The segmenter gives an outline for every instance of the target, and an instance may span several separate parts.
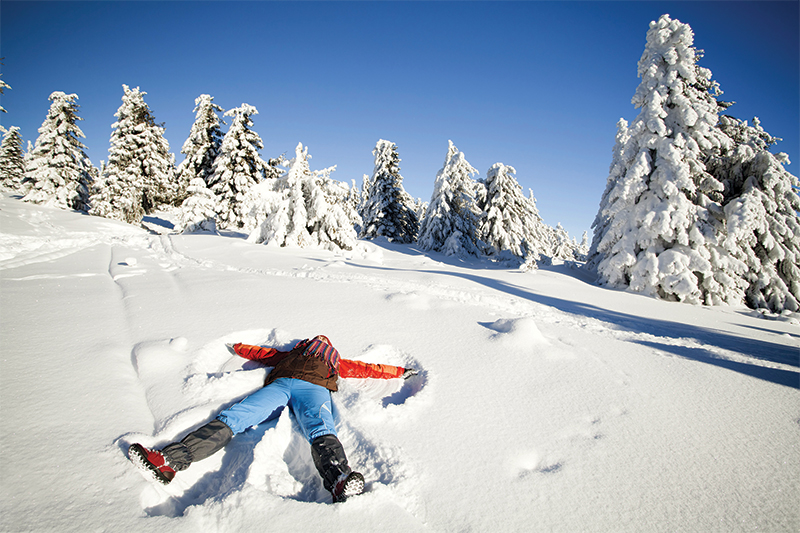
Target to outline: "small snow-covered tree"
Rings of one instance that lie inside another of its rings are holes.
[[[17,126],[12,126],[3,134],[2,144],[0,144],[0,183],[3,187],[12,191],[19,192],[23,191],[22,181],[24,177],[25,167],[20,130]]]
[[[5,89],[11,89],[11,88],[5,81],[0,78],[0,94],[4,94]],[[3,113],[7,112],[5,108],[4,107],[0,105],[0,112],[4,112]],[[3,75],[1,74],[0,74],[1,77]]]
[[[217,113],[224,111],[221,107],[213,102],[213,96],[203,94],[195,99],[195,109],[196,117],[188,137],[184,143],[180,152],[186,156],[177,169],[179,183],[188,184],[196,178],[201,178],[208,185],[212,176],[214,161],[219,154],[224,135],[220,127],[222,122]]]
[[[77,124],[77,120],[82,120],[77,114],[77,95],[55,91],[49,97],[51,104],[47,117],[39,129],[39,136],[32,151],[28,155],[25,164],[25,175],[22,186],[28,190],[24,197],[25,201],[67,209],[72,209],[84,211],[88,208],[89,186],[93,182],[96,171],[85,152],[86,147],[79,140],[85,136]]]
[[[571,260],[575,259],[577,245],[574,241],[570,239],[568,233],[559,222],[556,227],[552,232],[553,237],[552,241],[553,245],[552,257],[565,260]]]
[[[202,177],[196,177],[190,183],[188,189],[189,195],[183,202],[179,211],[175,229],[184,233],[208,232],[216,234],[216,212],[217,200],[212,191],[208,189]]]
[[[347,211],[354,214],[353,223],[354,228],[357,234],[360,234],[362,227],[363,220],[360,214],[360,210],[362,203],[362,193],[359,189],[354,178],[351,182],[347,195],[346,201],[347,207]]]
[[[138,224],[145,214],[164,204],[174,205],[182,195],[175,178],[174,155],[169,152],[169,145],[164,135],[165,127],[156,123],[150,108],[144,101],[145,92],[123,85],[122,103],[115,115],[117,121],[112,124],[113,131],[110,139],[109,158],[101,178],[93,189],[91,214]]]
[[[705,161],[709,154],[725,149],[731,142],[716,126],[720,109],[724,107],[715,97],[720,94],[717,84],[711,80],[711,71],[696,65],[702,54],[693,47],[693,33],[689,26],[665,15],[651,23],[644,52],[637,67],[641,82],[631,102],[642,110],[629,128],[621,120],[607,185],[594,224],[595,232],[589,258],[590,267],[596,269],[601,283],[616,287],[628,287],[635,291],[671,300],[710,304],[737,300],[737,289],[726,286],[727,274],[714,266],[726,263],[726,252],[718,243],[718,234],[723,224],[721,206],[723,184],[706,170]]]
[[[585,261],[589,251],[590,244],[588,238],[588,232],[584,231],[580,244],[577,247],[577,251],[579,260]]]
[[[783,167],[789,161],[785,153],[773,154],[768,149],[780,140],[770,135],[762,128],[758,119],[754,117],[752,126],[743,121],[724,115],[720,120],[720,129],[733,140],[733,146],[709,162],[709,169],[725,184],[726,247],[736,259],[742,262],[741,277],[744,281],[745,303],[752,308],[769,310],[773,312],[800,311],[800,211],[799,180]]]
[[[414,200],[403,188],[399,164],[400,160],[396,145],[392,142],[380,139],[373,151],[375,164],[372,176],[365,184],[369,184],[367,195],[360,211],[363,222],[361,237],[368,239],[385,236],[389,241],[403,243],[415,242],[419,228],[419,223],[415,210]]]
[[[348,200],[350,193],[348,185],[329,178],[334,167],[318,171],[310,171],[308,150],[300,142],[295,149],[295,158],[285,163],[288,168],[284,175],[276,179],[266,180],[252,189],[250,195],[253,199],[248,202],[252,212],[262,213],[266,216],[249,236],[248,241],[280,246],[299,247],[317,246],[332,250],[350,250],[356,245],[357,237],[352,221],[357,215]]]
[[[476,200],[476,195],[480,185],[470,177],[478,172],[466,160],[463,155],[450,140],[448,150],[443,167],[437,174],[430,203],[420,226],[418,241],[421,248],[425,250],[440,251],[448,255],[478,255],[480,251],[477,241],[476,228],[479,212]]]
[[[516,170],[502,163],[495,163],[487,172],[487,176],[484,183],[486,191],[485,197],[478,207],[482,210],[478,226],[478,237],[487,247],[487,253],[498,255],[505,252],[522,259],[530,256],[534,262],[543,254],[550,254],[550,235],[537,210],[533,196],[527,198],[523,195],[521,187],[515,178]]]
[[[252,130],[253,123],[250,117],[258,113],[257,109],[253,106],[243,103],[240,107],[229,110],[223,115],[233,117],[231,125],[222,142],[219,155],[215,159],[213,170],[208,182],[208,188],[212,190],[218,199],[217,212],[219,226],[226,229],[243,229],[247,223],[246,219],[248,214],[244,207],[245,196],[249,189],[262,181],[269,166],[259,155],[259,150],[263,149],[263,142],[258,134]]]

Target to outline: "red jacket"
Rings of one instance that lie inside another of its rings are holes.
[[[374,364],[344,359],[339,360],[338,371],[330,371],[328,367],[317,358],[302,356],[303,341],[289,351],[280,351],[274,348],[267,348],[239,343],[235,344],[233,348],[237,354],[247,359],[257,361],[268,366],[276,367],[268,375],[265,385],[281,377],[288,377],[305,380],[325,387],[332,391],[336,391],[338,387],[336,383],[338,377],[347,378],[366,378],[389,379],[402,377],[406,369],[392,365]]]

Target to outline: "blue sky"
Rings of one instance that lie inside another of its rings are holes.
[[[397,143],[406,191],[428,201],[451,139],[482,176],[495,161],[514,166],[521,186],[532,189],[546,224],[560,223],[576,238],[590,229],[606,181],[618,118],[634,119],[639,112],[629,103],[638,84],[636,69],[650,22],[665,12],[693,27],[696,47],[706,50],[701,65],[709,68],[725,93],[722,98],[738,102],[727,113],[746,120],[758,115],[766,131],[784,139],[775,149],[789,153],[793,175],[800,169],[800,39],[798,2],[566,2],[193,2],[52,2],[3,0],[0,4],[0,56],[4,57],[1,78],[12,87],[2,95],[3,126],[20,126],[25,141],[33,141],[49,107],[48,95],[55,90],[78,94],[87,152],[95,165],[106,159],[114,115],[121,102],[123,84],[140,88],[157,121],[165,123],[166,135],[177,160],[194,118],[194,98],[207,92],[226,110],[246,102],[259,108],[253,126],[265,142],[261,157],[291,156],[298,141],[309,147],[312,170],[338,165],[332,177],[348,183],[372,172],[374,143],[381,138]]]

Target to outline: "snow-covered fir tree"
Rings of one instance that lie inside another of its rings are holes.
[[[22,147],[22,140],[19,127],[12,126],[3,134],[2,144],[0,144],[0,185],[9,190],[16,192],[23,192],[24,188],[22,185],[25,170],[24,155]]]
[[[486,192],[485,197],[479,204],[481,211],[477,233],[480,240],[485,244],[490,255],[499,256],[505,253],[521,259],[531,257],[533,261],[538,261],[542,255],[551,255],[551,233],[540,217],[533,196],[525,197],[520,186],[515,177],[516,169],[498,162],[489,169],[484,183]]]
[[[123,85],[122,103],[115,115],[117,121],[112,124],[113,131],[110,139],[109,158],[102,175],[93,189],[91,214],[138,224],[146,214],[164,204],[175,205],[183,195],[175,179],[174,155],[169,152],[169,145],[164,135],[165,127],[157,123],[149,107],[144,101],[145,92]]]
[[[86,148],[79,139],[86,137],[76,123],[81,119],[77,114],[77,95],[56,91],[49,96],[51,104],[47,117],[39,129],[39,134],[34,147],[25,160],[25,173],[22,186],[28,191],[22,200],[30,202],[62,208],[84,211],[88,208],[89,188],[94,179],[96,171],[85,152]]]
[[[216,233],[216,213],[217,199],[213,192],[207,188],[206,183],[202,177],[196,177],[190,183],[188,189],[189,196],[184,200],[178,213],[178,219],[175,225],[175,229],[184,233],[192,233],[205,232]]]
[[[417,218],[420,222],[425,218],[429,206],[428,202],[424,202],[420,197],[415,199],[414,207]]]
[[[641,82],[631,102],[642,111],[629,127],[621,120],[606,189],[593,226],[595,230],[588,264],[598,272],[600,282],[614,287],[628,287],[635,291],[671,300],[712,304],[738,300],[741,288],[725,285],[731,276],[725,271],[736,267],[718,241],[718,236],[723,224],[720,203],[724,187],[704,166],[708,155],[726,149],[731,141],[716,126],[723,105],[714,97],[721,93],[709,70],[696,65],[701,55],[693,46],[693,33],[689,26],[665,15],[651,23],[644,52],[637,67]]]
[[[582,261],[586,261],[587,256],[589,251],[590,245],[588,237],[588,232],[584,231],[581,241],[577,248],[578,260]]]
[[[0,94],[4,94],[5,89],[11,89],[11,88],[0,76]],[[4,112],[3,113],[7,112],[5,108],[4,107],[0,105],[0,112]],[[0,74],[1,77],[3,75],[1,74]]]
[[[210,182],[214,161],[219,154],[224,135],[221,129],[222,122],[218,114],[224,112],[222,108],[213,102],[213,96],[203,94],[195,99],[195,109],[196,117],[188,137],[184,143],[180,152],[186,156],[177,169],[179,183],[188,184],[197,177],[203,179],[207,186]]]
[[[360,212],[363,222],[360,238],[371,239],[378,237],[386,237],[390,242],[411,243],[416,240],[419,227],[414,200],[403,188],[399,165],[400,161],[397,147],[394,143],[380,139],[373,151],[375,164],[372,177],[364,182],[370,184]]]
[[[361,190],[358,187],[354,178],[351,182],[346,199],[347,209],[357,215],[354,221],[354,228],[357,234],[361,233],[363,220],[361,217],[360,212],[363,202],[363,198]],[[365,174],[363,178],[368,179]]]
[[[257,109],[253,106],[244,103],[239,107],[229,110],[223,115],[232,117],[231,125],[222,142],[219,154],[215,160],[213,170],[208,182],[208,188],[212,190],[217,198],[217,220],[219,227],[233,230],[246,228],[248,213],[244,205],[245,196],[250,188],[262,181],[270,166],[260,157],[259,150],[263,149],[263,143],[259,135],[252,129],[253,123],[250,117],[258,113]]]
[[[267,180],[252,189],[247,202],[251,212],[262,218],[258,226],[249,236],[248,241],[278,246],[299,247],[317,246],[332,250],[352,250],[358,238],[352,222],[358,216],[348,199],[351,195],[347,184],[331,179],[330,174],[335,167],[328,168],[321,171],[310,171],[308,150],[300,142],[295,149],[295,158],[286,162],[287,170],[284,175],[276,179]]]
[[[785,153],[772,154],[768,149],[780,140],[765,132],[758,119],[754,117],[752,127],[744,121],[722,115],[719,128],[732,139],[734,146],[709,162],[709,170],[724,183],[724,208],[727,224],[726,247],[734,257],[742,262],[741,275],[745,284],[745,303],[752,308],[769,310],[773,312],[800,311],[800,211],[799,180],[783,167],[789,161]]]
[[[553,246],[552,257],[555,258],[565,260],[574,260],[576,255],[577,243],[573,240],[571,240],[567,232],[559,222],[556,227],[552,232],[552,240]]]
[[[451,140],[443,167],[437,174],[430,203],[420,226],[418,242],[423,250],[440,251],[448,255],[480,255],[480,248],[477,240],[476,229],[479,213],[476,196],[482,186],[470,177],[478,172],[466,160],[463,153],[459,151]]]

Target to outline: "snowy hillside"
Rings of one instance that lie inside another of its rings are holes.
[[[800,373],[800,322],[795,314],[766,320],[747,308],[690,306],[597,287],[581,271],[562,264],[526,273],[419,251],[415,246],[360,241],[355,251],[343,253],[248,244],[241,235],[176,235],[164,219],[144,218],[161,235],[111,220],[27,204],[6,195],[0,198],[0,415],[0,530],[5,531],[260,531],[348,532],[403,531],[800,531]],[[144,479],[125,457],[130,442],[161,446],[210,420],[217,412],[259,387],[267,370],[228,353],[226,341],[282,346],[319,333],[329,336],[344,357],[414,367],[421,373],[405,382],[345,382],[334,396],[342,440],[352,465],[367,476],[367,494],[332,506],[314,470],[307,446],[288,414],[235,437],[224,451],[191,467],[166,488]]]

